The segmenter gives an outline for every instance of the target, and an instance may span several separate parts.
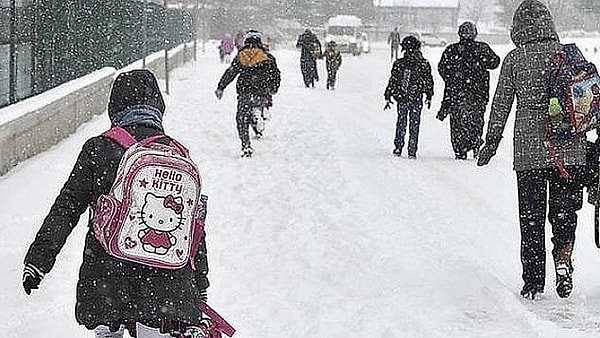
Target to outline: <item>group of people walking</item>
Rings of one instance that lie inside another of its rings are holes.
[[[473,157],[477,157],[483,142],[484,115],[489,98],[489,71],[498,67],[500,59],[486,42],[476,41],[477,33],[476,25],[468,21],[459,26],[459,42],[452,44],[445,49],[438,64],[438,72],[446,84],[440,110],[435,117],[442,121],[450,115],[451,141],[456,159],[466,159],[468,150],[473,152]],[[408,148],[408,158],[416,158],[420,124],[420,116],[423,105],[423,96],[429,109],[433,95],[433,80],[431,66],[421,53],[421,44],[417,37],[410,35],[400,40],[399,45],[405,54],[394,62],[389,80],[384,95],[386,102],[385,108],[391,108],[392,98],[396,101],[398,114],[394,144],[393,155],[400,156],[403,150],[407,124],[409,133]],[[392,46],[392,59],[394,55],[395,44],[401,38],[396,27],[388,39]]]
[[[516,47],[504,58],[492,103],[485,141],[483,137],[484,117],[489,98],[489,71],[498,67],[501,60],[487,44],[477,40],[477,27],[471,22],[462,23],[458,31],[460,41],[445,48],[437,69],[446,84],[440,110],[436,116],[440,121],[450,116],[451,143],[457,160],[465,160],[469,151],[476,158],[478,166],[486,166],[497,152],[515,98],[517,102],[514,135],[514,168],[517,180],[523,286],[520,294],[526,298],[534,299],[544,291],[546,268],[545,229],[546,213],[552,228],[552,252],[556,275],[556,292],[561,297],[568,297],[573,287],[572,255],[577,224],[577,211],[582,208],[583,185],[586,181],[586,138],[584,134],[563,140],[556,140],[555,149],[571,176],[564,177],[557,167],[547,146],[545,132],[548,115],[548,83],[553,68],[552,57],[562,49],[551,14],[546,5],[537,0],[524,0],[515,12],[510,36]],[[409,127],[408,158],[416,158],[419,132],[420,117],[423,101],[429,106],[433,95],[433,84],[430,65],[421,55],[419,42],[415,37],[407,36],[399,43],[405,55],[394,62],[384,97],[387,102],[385,108],[389,108],[395,99],[398,115],[393,153],[398,156],[402,154],[407,123]],[[390,38],[393,47],[396,35]]]
[[[548,107],[547,84],[552,68],[551,56],[562,48],[549,9],[538,0],[524,0],[514,14],[511,37],[516,47],[504,58],[491,107],[486,135],[483,143],[483,117],[488,100],[490,70],[499,66],[500,59],[487,44],[476,40],[476,26],[469,21],[459,26],[460,41],[447,47],[438,65],[438,70],[446,85],[438,119],[450,117],[452,145],[457,159],[465,159],[470,150],[476,158],[478,167],[487,165],[496,154],[515,99],[517,100],[514,139],[514,167],[517,182],[523,286],[520,293],[525,298],[534,299],[544,292],[546,279],[545,221],[547,213],[552,229],[552,254],[556,273],[555,288],[560,297],[568,297],[573,287],[572,255],[577,224],[577,211],[582,208],[583,192],[582,177],[586,170],[586,135],[556,141],[556,149],[571,177],[565,178],[557,169],[545,144],[544,132]],[[78,322],[94,332],[97,337],[121,338],[125,329],[141,338],[174,337],[192,337],[202,318],[198,304],[207,301],[208,269],[204,239],[199,243],[192,263],[178,270],[167,270],[117,259],[106,253],[91,229],[87,234],[77,289],[76,317]],[[82,214],[114,185],[121,159],[127,149],[104,134],[92,138],[85,143],[69,177],[28,250],[24,260],[23,287],[27,294],[38,288],[45,274],[50,272],[62,247]],[[261,32],[249,31],[245,36],[243,45],[218,83],[215,94],[220,100],[226,87],[237,77],[236,89],[238,97],[236,120],[243,156],[252,156],[249,131],[254,106],[267,107],[271,96],[277,93],[280,83],[280,73],[275,59],[262,44]],[[424,104],[430,109],[434,92],[431,66],[421,53],[419,39],[408,35],[398,43],[405,55],[394,62],[384,96],[388,108],[395,100],[398,115],[393,154],[402,155],[407,124],[409,129],[408,156],[416,159],[421,110]],[[108,105],[108,114],[113,128],[120,128],[129,134],[133,143],[150,138],[169,143],[174,140],[166,136],[162,122],[165,104],[154,75],[146,70],[135,70],[118,75],[113,85]],[[312,52],[318,41],[308,29],[299,41],[302,51],[301,62],[305,85],[312,87],[319,76],[315,73]],[[184,206],[169,194],[158,206],[173,215],[179,215]],[[336,55],[335,44],[329,44],[325,54],[331,64],[338,67],[342,60]],[[166,246],[173,246],[172,240],[157,231],[154,240]],[[335,86],[335,74],[327,84],[330,90]]]

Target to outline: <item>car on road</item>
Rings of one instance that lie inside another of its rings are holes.
[[[408,34],[417,37],[423,46],[441,47],[445,47],[448,43],[446,40],[432,33],[421,33],[416,32]]]

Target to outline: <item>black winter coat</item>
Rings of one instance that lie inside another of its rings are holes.
[[[384,94],[385,99],[388,100],[393,97],[397,102],[422,101],[423,94],[428,100],[432,99],[434,86],[430,63],[422,56],[421,51],[413,51],[411,52],[406,52],[404,56],[394,62],[391,72],[390,78]]]
[[[500,58],[486,43],[469,39],[464,39],[459,42],[448,46],[443,53],[438,66],[439,73],[445,82],[445,86],[444,97],[442,103],[442,108],[444,116],[449,114],[448,110],[452,107],[464,102],[474,105],[485,107],[489,100],[489,70],[497,68],[500,63]]]
[[[327,48],[325,52],[326,66],[328,72],[334,72],[338,70],[342,63],[342,57],[340,52],[339,49],[335,48]]]
[[[296,44],[296,48],[301,48],[301,60],[315,60],[321,58],[322,50],[322,46],[318,38],[314,33],[310,32],[305,32],[300,35]]]
[[[126,324],[132,331],[135,321],[154,327],[161,327],[170,321],[197,324],[201,315],[199,310],[201,290],[206,289],[209,285],[207,277],[208,267],[204,240],[196,259],[196,268],[194,272],[189,265],[179,270],[165,270],[141,265],[120,260],[108,255],[96,240],[90,227],[87,233],[77,288],[76,316],[78,323],[92,329],[102,324],[114,327],[120,324]],[[125,150],[113,140],[98,135],[86,141],[70,174],[43,223],[25,258],[25,263],[31,263],[47,274],[51,270],[60,251],[69,235],[87,208],[95,203],[100,195],[108,193],[115,179],[117,168]],[[138,140],[161,133],[156,129],[140,126],[125,128]]]
[[[241,49],[233,60],[230,66],[222,76],[218,84],[217,88],[223,90],[239,75],[236,85],[236,91],[239,96],[256,95],[265,97],[278,91],[281,79],[280,74],[280,70],[278,69],[275,57],[269,53],[261,45],[246,45]]]

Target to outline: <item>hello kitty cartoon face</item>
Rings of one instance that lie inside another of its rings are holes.
[[[182,197],[173,197],[172,195],[162,196],[158,196],[151,193],[147,193],[140,213],[141,219],[141,224],[156,231],[163,232],[171,232],[181,227],[184,220],[182,213],[184,207]]]

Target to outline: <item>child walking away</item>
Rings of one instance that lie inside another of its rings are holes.
[[[325,54],[327,73],[327,83],[326,88],[333,90],[335,87],[337,72],[342,63],[342,59],[341,54],[337,45],[335,41],[332,41],[327,44]]]
[[[550,11],[541,1],[527,0],[522,2],[514,14],[511,37],[516,47],[504,59],[492,104],[485,142],[478,159],[478,166],[487,165],[496,152],[515,99],[517,103],[514,130],[514,167],[517,183],[519,220],[521,232],[521,255],[523,286],[520,293],[525,298],[534,299],[544,292],[546,277],[546,257],[545,236],[546,214],[552,227],[552,253],[554,261],[556,278],[556,291],[559,297],[569,297],[573,287],[573,271],[572,258],[577,225],[577,211],[582,208],[583,194],[581,175],[585,173],[586,159],[586,134],[575,135],[567,139],[556,139],[555,154],[563,160],[564,168],[571,174],[570,178],[564,177],[555,165],[552,155],[546,145],[545,135],[549,114],[549,101],[548,88],[553,68],[552,56],[562,49]]]
[[[258,123],[263,122],[262,112],[271,100],[271,96],[277,93],[280,85],[280,73],[274,56],[267,52],[262,44],[262,33],[252,30],[247,33],[243,46],[221,78],[215,91],[216,98],[220,100],[226,87],[237,77],[236,89],[238,102],[236,117],[237,127],[242,149],[241,157],[251,157],[253,153],[250,141],[249,128],[251,124],[258,127]],[[262,129],[254,128],[257,137],[262,136]]]
[[[187,149],[164,133],[162,121],[165,105],[154,75],[146,70],[134,70],[118,75],[112,87],[108,108],[111,130],[86,141],[70,174],[39,230],[24,259],[23,286],[27,295],[39,287],[44,275],[50,272],[60,251],[82,214],[90,207],[91,211],[77,286],[75,313],[77,322],[95,333],[96,337],[121,338],[125,329],[138,338],[171,337],[170,333],[198,330],[203,327],[201,308],[207,299],[208,269],[203,226],[207,200],[200,196],[201,181],[197,168],[188,155]]]
[[[420,49],[421,44],[417,38],[413,36],[407,36],[402,40],[401,47],[404,52],[404,56],[394,62],[389,81],[384,94],[386,102],[384,109],[389,109],[393,103],[392,98],[397,102],[397,110],[398,116],[395,135],[393,155],[397,156],[401,156],[404,144],[407,124],[407,119],[409,119],[409,128],[408,157],[415,159],[417,153],[420,122],[420,116],[423,105],[423,94],[426,97],[425,102],[428,108],[430,108],[433,94],[433,78],[430,64],[422,55]]]
[[[231,34],[225,34],[220,43],[219,47],[220,57],[220,61],[223,63],[228,62],[226,63],[230,62],[230,57],[235,47],[234,40]]]

